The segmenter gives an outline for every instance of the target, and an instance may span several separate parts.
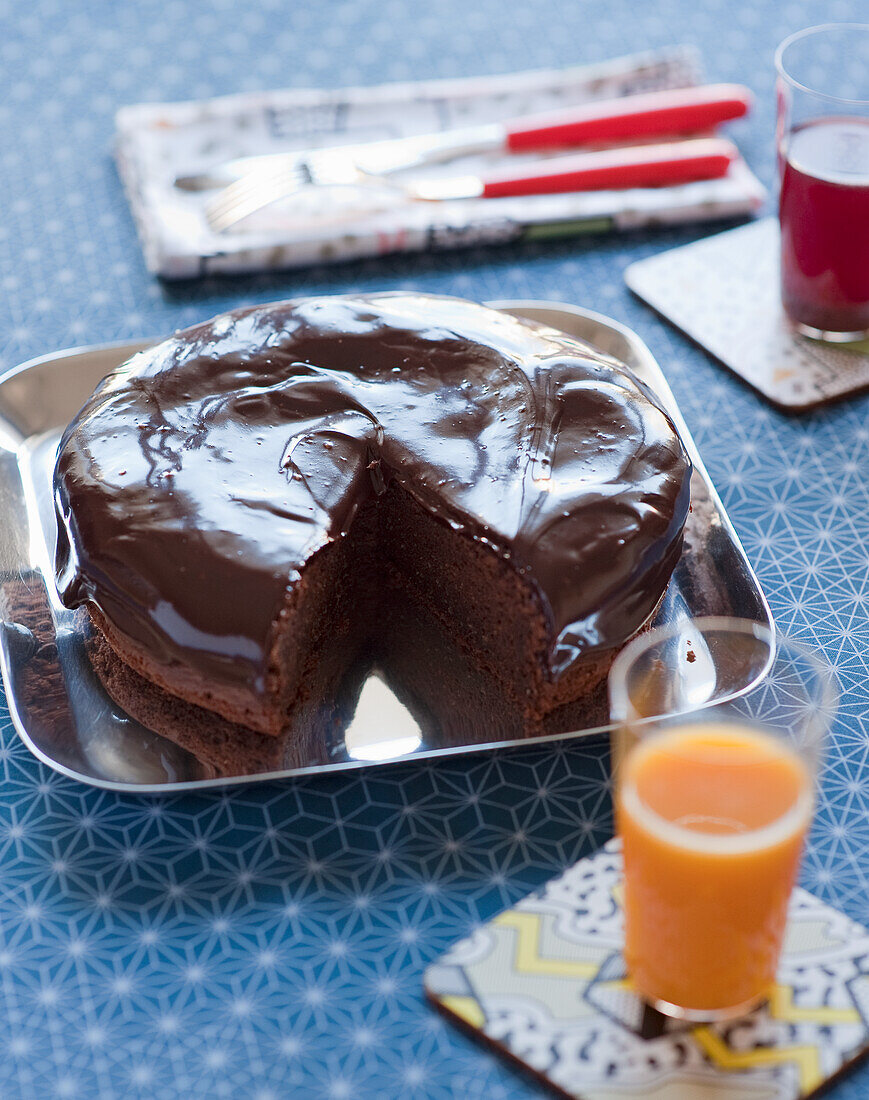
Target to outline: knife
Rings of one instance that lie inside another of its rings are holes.
[[[363,171],[381,175],[481,153],[511,153],[630,141],[646,138],[704,131],[748,113],[752,100],[750,91],[742,85],[718,84],[647,93],[594,102],[558,111],[497,123],[396,139],[234,158],[203,172],[176,176],[174,186],[187,192],[220,188],[251,173],[261,174],[304,168],[305,163],[316,156],[341,154]]]

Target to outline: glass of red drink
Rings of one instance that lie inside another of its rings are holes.
[[[798,331],[810,337],[840,342],[869,339],[869,24],[827,24],[798,32],[785,39],[777,50],[777,147],[780,179],[781,285],[784,310]]]

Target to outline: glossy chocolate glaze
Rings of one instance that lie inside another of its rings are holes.
[[[59,529],[57,572],[61,595],[69,607],[92,601],[120,632],[147,647],[157,660],[179,659],[210,674],[262,690],[273,619],[308,559],[325,544],[348,533],[357,509],[394,479],[431,513],[508,560],[537,588],[552,631],[551,667],[556,674],[587,651],[619,645],[639,627],[657,603],[678,555],[688,504],[689,461],[668,417],[626,369],[566,336],[463,300],[410,294],[303,299],[229,313],[185,331],[136,356],[107,377],[71,424],[61,442],[55,477]]]

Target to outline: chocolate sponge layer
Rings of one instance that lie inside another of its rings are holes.
[[[603,685],[615,651],[596,652],[556,680],[548,669],[546,616],[534,587],[484,544],[470,540],[430,514],[394,485],[376,507],[361,511],[348,536],[323,549],[283,609],[275,631],[274,664],[282,706],[255,715],[224,697],[216,709],[214,687],[194,684],[185,666],[148,665],[141,652],[119,651],[97,612],[88,648],[94,667],[110,695],[138,721],[194,753],[218,775],[247,774],[316,765],[347,758],[342,740],[366,675],[375,667],[417,720],[427,747],[496,742],[587,727],[607,721]]]

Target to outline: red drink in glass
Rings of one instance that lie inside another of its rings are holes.
[[[797,32],[783,41],[776,52],[777,84],[777,141],[781,188],[779,212],[781,231],[781,296],[785,313],[799,333],[817,339],[845,342],[869,339],[869,24],[826,24]]]
[[[780,202],[782,299],[785,310],[794,322],[824,332],[861,334],[869,329],[869,119],[832,117],[813,120],[791,131],[781,165],[782,173]]]

